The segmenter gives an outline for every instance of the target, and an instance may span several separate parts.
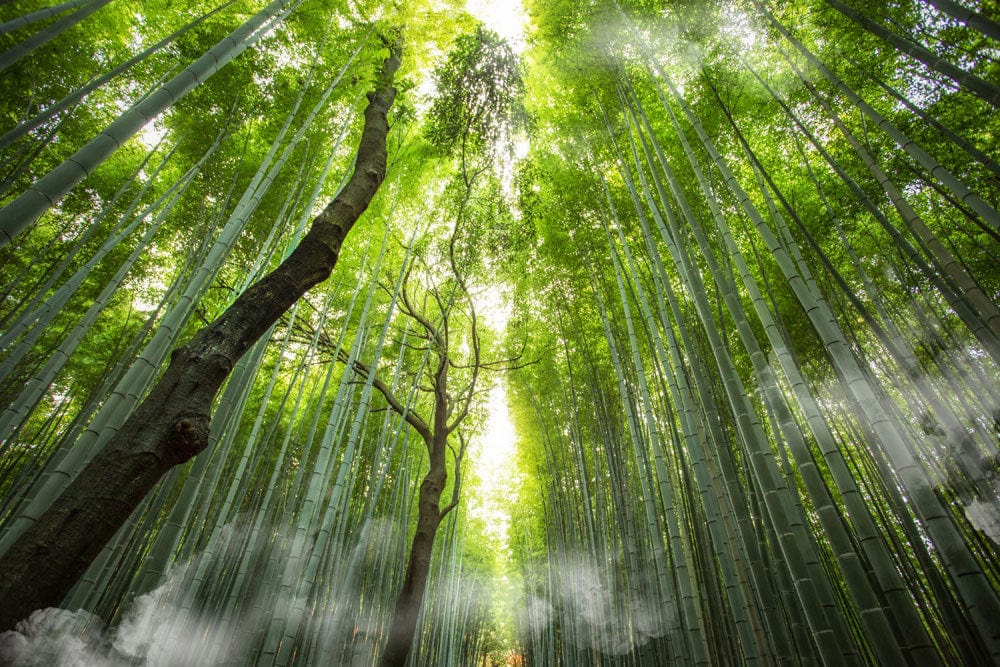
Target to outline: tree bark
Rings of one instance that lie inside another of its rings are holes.
[[[392,81],[401,61],[401,48],[398,43],[392,46],[368,100],[353,175],[332,202],[315,218],[309,232],[284,262],[241,294],[220,317],[197,333],[190,342],[174,351],[165,374],[107,445],[26,532],[0,558],[0,630],[8,629],[36,609],[58,605],[71,587],[159,479],[174,466],[185,462],[206,448],[214,398],[239,359],[307,290],[329,277],[336,263],[345,237],[369,204],[385,177],[387,158],[388,111],[397,95]]]
[[[433,545],[441,520],[456,506],[460,484],[461,453],[455,455],[455,480],[450,504],[441,508],[440,501],[447,479],[447,464],[448,436],[465,415],[463,410],[449,426],[448,419],[454,405],[448,394],[448,371],[450,363],[447,332],[441,336],[433,336],[440,348],[440,357],[434,377],[434,417],[432,430],[418,428],[429,452],[429,469],[420,486],[418,498],[418,518],[404,580],[398,597],[389,629],[389,635],[379,660],[380,667],[403,667],[411,649],[430,571]],[[434,329],[424,320],[419,320],[430,332]],[[470,392],[468,400],[473,399]]]
[[[413,539],[405,578],[396,603],[387,641],[379,663],[384,667],[400,667],[405,664],[413,641],[428,579],[435,537],[442,518],[439,503],[446,479],[443,455],[439,465],[433,465],[421,484],[419,492],[417,528]]]

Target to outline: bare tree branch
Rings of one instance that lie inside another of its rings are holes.
[[[437,327],[432,324],[429,319],[413,306],[409,293],[408,284],[412,269],[408,269],[404,278],[402,285],[401,294],[402,300],[401,305],[401,309],[403,313],[418,322],[438,345],[441,350],[446,350],[446,344]]]
[[[370,378],[372,386],[381,393],[391,408],[413,427],[427,443],[433,438],[432,430],[421,416],[403,404],[386,384],[373,374],[372,370],[366,365],[359,361],[355,360],[351,364],[349,357],[344,350],[338,352],[337,360],[349,366],[356,373],[367,380]]]
[[[461,466],[468,445],[468,441],[463,433],[459,432],[460,447],[457,453],[453,447],[449,445],[449,448],[452,452],[454,459],[455,480],[453,486],[451,499],[448,505],[439,512],[442,519],[458,505],[462,483],[462,477]]]

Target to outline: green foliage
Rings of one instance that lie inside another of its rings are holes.
[[[430,141],[445,155],[459,149],[463,157],[468,153],[482,153],[488,158],[499,151],[510,150],[511,141],[527,126],[527,115],[522,105],[524,90],[520,60],[507,44],[495,33],[480,25],[473,33],[459,36],[452,45],[446,61],[435,70],[436,94],[428,115],[426,133]]]
[[[378,196],[346,242],[335,273],[280,323],[251,369],[230,421],[217,424],[219,449],[182,506],[187,469],[167,481],[114,546],[116,555],[84,605],[110,617],[120,610],[158,548],[135,547],[165,535],[173,506],[192,512],[163,564],[217,550],[187,599],[200,605],[265,605],[264,586],[282,576],[260,564],[283,561],[297,544],[315,545],[314,578],[300,590],[320,628],[378,627],[398,586],[416,486],[426,465],[421,447],[380,397],[333,361],[351,350],[425,415],[427,345],[391,298],[396,282],[411,269],[413,296],[436,324],[449,312],[460,365],[469,351],[471,318],[457,313],[458,285],[450,254],[474,292],[492,287],[510,294],[507,331],[481,331],[485,354],[534,362],[506,376],[518,443],[509,553],[495,546],[483,522],[457,513],[434,565],[439,598],[419,644],[426,663],[478,664],[519,644],[536,664],[736,662],[828,659],[807,613],[821,606],[855,659],[874,663],[885,645],[903,645],[912,664],[926,662],[913,630],[944,663],[986,664],[992,657],[977,614],[1000,589],[998,546],[969,508],[996,501],[996,315],[970,297],[970,285],[995,307],[1000,290],[1000,231],[940,178],[947,171],[993,208],[1000,206],[997,109],[882,41],[821,0],[783,2],[531,1],[529,49],[523,56],[463,11],[461,3],[331,3],[307,0],[264,40],[193,91],[115,154],[0,255],[0,335],[56,295],[77,271],[89,270],[43,324],[18,334],[0,351],[2,363],[29,341],[0,386],[0,406],[34,392],[33,383],[136,247],[142,251],[34,404],[14,417],[0,457],[0,519],[8,520],[110,397],[146,389],[113,390],[158,329],[184,339],[224,309],[238,290],[280,260],[350,172],[365,97],[386,50],[381,37],[400,25],[406,49],[390,124],[390,170]],[[0,133],[5,131],[214,7],[215,3],[118,0],[0,76]],[[100,131],[122,111],[243,23],[262,3],[235,2],[5,149],[0,160],[0,203],[6,203]],[[921,1],[852,3],[873,20],[986,80],[997,80],[996,46],[987,36]],[[544,624],[492,616],[461,583],[507,575],[514,598],[549,604]],[[306,661],[357,640],[277,627],[269,634],[245,626],[243,634],[280,639]],[[799,598],[790,526],[797,530],[817,600]],[[590,583],[566,592],[566,558],[581,554],[595,562]],[[242,215],[248,222],[215,264],[205,263],[223,228]],[[821,75],[767,17],[762,7],[834,73],[839,85]],[[0,22],[49,4],[19,1],[0,5]],[[366,547],[363,528],[380,519],[395,530]],[[0,35],[0,51],[52,23]],[[325,604],[337,595],[352,600],[350,623]],[[488,416],[477,402],[466,426],[480,437]],[[876,122],[849,99],[860,95],[883,120]],[[603,608],[617,612],[603,626],[586,626]],[[183,293],[205,271],[212,276],[195,295]],[[909,138],[904,147],[884,131],[891,123]],[[884,634],[865,624],[894,613]],[[932,169],[913,157],[914,145],[935,160]],[[523,138],[532,140],[526,158],[511,155]],[[112,245],[109,239],[135,220],[135,230]],[[268,187],[249,189],[256,174],[268,173]],[[827,493],[805,481],[814,469]],[[244,194],[254,212],[236,210]],[[166,324],[191,302],[192,313]]]

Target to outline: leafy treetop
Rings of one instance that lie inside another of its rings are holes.
[[[520,61],[507,42],[480,24],[475,31],[458,37],[446,60],[435,72],[437,95],[430,110],[427,137],[444,155],[460,148],[464,160],[471,151],[490,158],[514,135],[527,124],[527,115],[520,101],[524,91]]]

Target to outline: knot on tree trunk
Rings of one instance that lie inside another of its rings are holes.
[[[184,463],[205,449],[208,445],[209,421],[208,417],[189,417],[178,420],[171,428],[169,440],[170,444],[170,455],[174,465]]]

